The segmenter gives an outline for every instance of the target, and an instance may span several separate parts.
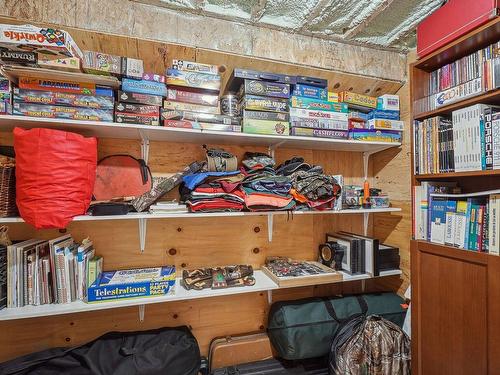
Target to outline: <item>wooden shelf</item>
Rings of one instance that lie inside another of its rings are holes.
[[[415,175],[415,180],[428,180],[445,179],[449,179],[467,177],[475,177],[500,176],[500,169],[495,170],[484,170],[476,171],[458,172],[454,172],[434,174],[429,174]]]
[[[431,111],[421,113],[414,116],[414,120],[423,120],[432,117],[445,115],[449,115],[455,110],[470,106],[481,103],[482,104],[500,104],[500,88],[495,90],[491,91],[460,101],[444,106],[443,106]]]
[[[236,217],[278,215],[295,215],[326,214],[336,214],[341,215],[375,213],[383,213],[400,212],[401,208],[389,207],[391,208],[367,209],[355,209],[315,211],[292,211],[292,214],[288,211],[270,211],[248,212],[220,212],[206,213],[176,212],[160,214],[138,213],[132,213],[125,215],[94,216],[88,215],[76,216],[72,221],[96,221],[119,220],[159,219],[188,219],[214,217]],[[23,219],[19,217],[5,217],[0,219],[0,223],[24,223]]]
[[[210,289],[198,291],[194,290],[187,290],[180,285],[180,279],[176,280],[175,292],[171,295],[158,297],[134,298],[108,302],[104,302],[89,304],[82,301],[77,301],[65,304],[51,304],[36,306],[27,306],[19,308],[6,308],[0,311],[0,321],[42,317],[101,310],[152,304],[196,299],[234,295],[239,294],[261,292],[265,291],[270,292],[277,289],[287,289],[281,288],[260,270],[255,270],[254,275],[256,281],[255,285],[246,287],[238,287],[214,290]],[[343,278],[335,282],[343,282],[363,280],[373,278],[370,274],[350,275],[344,272],[340,272]],[[397,276],[402,274],[401,270],[382,271],[379,277]]]
[[[412,242],[416,243],[419,249],[425,251],[443,255],[451,255],[455,257],[459,257],[464,259],[467,258],[482,262],[486,262],[489,257],[493,257],[497,258],[498,255],[466,249],[462,249],[457,247],[435,243],[429,241],[423,240],[412,240]]]
[[[377,152],[396,147],[400,147],[402,143],[375,142],[295,136],[279,136],[203,130],[174,128],[159,126],[153,126],[115,123],[110,122],[85,121],[28,117],[12,115],[0,116],[0,131],[10,131],[15,127],[29,128],[42,127],[77,132],[86,136],[93,136],[104,138],[133,139],[182,143],[203,143],[226,144],[248,145],[274,147],[300,149],[327,150],[359,152]]]

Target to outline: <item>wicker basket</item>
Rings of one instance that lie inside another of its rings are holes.
[[[18,212],[16,204],[16,199],[15,168],[15,164],[14,159],[5,157],[0,157],[0,217],[4,217],[17,216]]]

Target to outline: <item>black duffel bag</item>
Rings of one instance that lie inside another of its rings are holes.
[[[199,371],[201,359],[198,343],[187,327],[180,327],[176,328],[167,328],[138,332],[110,332],[89,343],[73,348],[56,348],[26,355],[4,363],[0,364],[0,375],[19,375],[23,374],[38,375],[68,374],[75,375],[133,375],[137,374],[150,375],[196,375]]]
[[[406,312],[401,305],[405,301],[395,293],[375,293],[361,295],[330,298],[310,298],[292,301],[282,301],[274,303],[270,308],[268,323],[268,333],[272,344],[281,358],[289,360],[300,360],[328,355],[333,337],[341,324],[358,315],[378,315],[402,327]]]

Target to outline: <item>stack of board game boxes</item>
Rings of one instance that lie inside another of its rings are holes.
[[[305,136],[344,139],[348,139],[348,108],[346,104],[333,102],[336,100],[334,93],[327,92],[328,80],[309,77],[302,77],[298,76],[296,79],[296,84],[294,88],[293,95],[290,100],[290,122],[291,134],[297,136]]]
[[[221,115],[219,104],[219,94],[221,87],[221,77],[219,73],[219,67],[215,65],[197,63],[183,60],[173,60],[172,68],[166,70],[168,89],[162,112],[163,126],[169,127],[234,132],[241,132],[240,118],[236,116]]]
[[[347,104],[349,108],[348,118],[349,126],[349,138],[353,140],[368,141],[391,142],[401,142],[404,126],[404,122],[400,121],[399,102],[399,96],[395,95],[384,95],[377,98],[365,95],[345,91],[339,93],[339,102]]]
[[[12,110],[11,107],[11,85],[9,80],[5,78],[0,76],[0,115],[10,114]]]
[[[291,88],[290,84],[294,82],[294,77],[281,74],[267,73],[237,68],[233,72],[228,84],[228,91],[236,92],[239,99],[240,115],[241,113],[243,133],[273,135],[289,135],[289,106],[288,102]]]

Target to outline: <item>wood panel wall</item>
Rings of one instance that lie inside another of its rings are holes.
[[[348,230],[362,233],[362,215],[339,216],[335,215],[300,216],[288,218],[284,216],[275,217],[273,242],[269,243],[267,237],[267,222],[266,217],[177,219],[148,221],[146,248],[142,255],[139,250],[138,223],[133,221],[77,222],[69,224],[67,229],[78,241],[90,235],[93,240],[98,253],[104,256],[104,268],[109,269],[175,264],[179,269],[195,267],[247,263],[259,268],[268,255],[281,255],[301,259],[316,259],[318,246],[325,238],[325,232],[336,230]],[[138,308],[134,307],[6,322],[0,322],[0,361],[31,352],[57,346],[78,345],[111,330],[141,330],[165,326],[189,325],[201,345],[202,353],[206,354],[210,341],[215,337],[261,330],[265,329],[269,307],[266,293],[252,293],[243,295],[151,305],[146,306],[144,323],[139,321]],[[290,64],[149,41],[66,28],[81,48],[144,59],[146,71],[162,73],[174,58],[224,65],[224,84],[234,67],[244,67],[259,70],[324,77],[329,80],[331,90],[347,90],[374,95],[397,92],[401,85],[397,82],[357,76],[320,69],[306,69]],[[410,233],[406,211],[403,215],[374,215],[375,230],[370,224],[370,231],[401,247],[403,258],[404,278],[394,277],[367,281],[366,290],[398,290],[408,276],[407,243]],[[327,173],[344,175],[346,184],[363,182],[362,157],[361,153],[278,149],[275,155],[279,163],[293,156],[303,156],[308,162],[322,165]],[[191,161],[204,159],[202,145],[161,142],[151,142],[149,162],[152,172],[176,172]],[[369,168],[372,184],[392,193],[401,175],[406,176],[408,169],[405,148],[376,156]],[[273,293],[273,300],[293,299],[316,295],[361,292],[361,282],[350,282],[333,285],[282,290]],[[113,139],[102,139],[99,143],[99,157],[116,153],[127,153],[140,158],[140,141]],[[26,239],[31,237],[50,238],[59,235],[57,230],[36,231],[25,224],[14,224],[9,227],[12,239]],[[267,151],[263,148],[233,145],[223,147],[241,159],[245,151]],[[0,133],[1,145],[12,144],[12,136],[8,133]],[[397,198],[394,205],[405,204],[405,200]],[[168,250],[176,248],[176,255],[170,256]],[[380,171],[385,176],[382,180],[376,176]],[[383,168],[388,163],[392,166],[392,171]]]

